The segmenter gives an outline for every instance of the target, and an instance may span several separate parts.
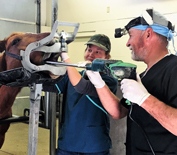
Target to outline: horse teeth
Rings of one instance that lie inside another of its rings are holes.
[[[48,41],[46,44],[43,45],[52,45],[58,42],[59,42],[59,38],[53,38],[53,41],[52,39],[49,43]]]
[[[45,53],[42,59],[45,60],[48,58],[50,58],[51,54],[52,53]]]
[[[58,38],[54,38],[53,40],[55,43],[59,42],[59,39]]]

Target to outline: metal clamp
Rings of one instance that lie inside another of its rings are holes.
[[[67,52],[67,44],[71,43],[75,38],[79,28],[79,23],[72,23],[55,21],[51,32],[50,35],[44,38],[39,41],[34,42],[30,44],[26,47],[25,51],[21,50],[20,53],[20,54],[22,57],[22,61],[21,61],[24,68],[31,72],[48,71],[49,71],[55,75],[61,75],[65,74],[66,70],[66,66],[59,67],[53,66],[46,64],[37,66],[37,65],[31,63],[30,60],[30,53],[34,52],[35,51],[41,51],[45,53],[58,53]],[[57,33],[57,30],[59,25],[70,26],[74,26],[75,28],[73,32],[74,33],[67,33],[63,31],[59,33]],[[59,42],[49,47],[45,45],[54,39],[55,38],[59,38]]]

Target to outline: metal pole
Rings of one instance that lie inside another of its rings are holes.
[[[56,94],[52,93],[49,93],[49,97],[50,101],[49,99],[50,107],[50,123],[51,121],[50,126],[50,155],[56,155]],[[52,17],[51,20],[52,18],[51,24],[53,28],[53,25],[57,19],[58,11],[58,0],[52,0],[52,14],[51,12]]]
[[[59,94],[57,100],[58,98],[58,113],[59,111],[58,116],[58,135],[60,135],[61,131],[61,125],[63,117],[62,116],[63,112],[62,114],[63,110],[63,106],[62,102],[63,98],[63,94]]]
[[[41,0],[37,0],[37,19],[36,23],[37,27],[37,33],[40,33],[41,31]]]
[[[49,113],[50,115],[50,125],[49,123],[50,127],[50,155],[56,155],[56,93],[50,93],[49,95],[50,109],[49,107],[50,113]]]
[[[33,83],[30,88],[30,108],[29,125],[29,129],[28,146],[28,155],[36,155],[37,153],[37,147],[38,131],[39,114],[40,104],[41,94],[42,88],[42,84],[37,84]]]
[[[44,123],[46,124],[44,124],[45,128],[50,129],[49,120],[50,120],[49,115],[49,104],[50,106],[49,101],[49,92],[45,92],[44,101],[44,113],[45,117],[44,115],[45,119],[44,117],[45,121]]]
[[[52,15],[51,13],[52,17],[51,19],[53,20],[51,21],[52,27],[53,25],[57,19],[58,13],[58,1],[60,0],[52,0]]]

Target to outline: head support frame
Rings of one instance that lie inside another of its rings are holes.
[[[72,23],[55,21],[51,32],[49,36],[46,37],[39,41],[31,43],[26,47],[25,51],[21,50],[20,53],[21,57],[22,55],[22,59],[21,61],[24,68],[33,73],[34,72],[45,71],[49,71],[55,75],[61,75],[65,74],[66,70],[66,66],[58,67],[46,64],[38,66],[30,62],[30,53],[34,52],[35,51],[41,51],[47,54],[67,52],[67,44],[71,43],[75,38],[79,27],[79,23]],[[59,33],[57,33],[57,30],[59,25],[72,26],[76,27],[75,28],[73,33],[67,33],[63,31]],[[55,38],[59,38],[59,42],[58,42],[51,46],[44,46],[52,40]]]

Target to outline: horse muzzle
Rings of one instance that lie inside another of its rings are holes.
[[[66,52],[68,51],[67,46],[67,44],[71,43],[75,38],[79,27],[79,23],[72,23],[55,21],[51,32],[50,35],[38,41],[31,43],[26,47],[25,51],[23,50],[20,51],[20,55],[22,58],[21,62],[22,62],[23,67],[28,70],[28,71],[33,73],[36,72],[44,71],[48,71],[55,75],[64,75],[66,72],[66,66],[63,66],[59,67],[47,64],[45,64],[45,61],[58,61],[59,57],[60,57],[62,52]],[[41,60],[41,65],[37,65],[31,62],[30,59],[30,55],[31,53],[37,51],[39,51],[44,53],[44,54]],[[63,31],[59,33],[57,33],[57,30],[59,25],[72,26],[76,27],[75,28],[73,33],[67,33]]]

